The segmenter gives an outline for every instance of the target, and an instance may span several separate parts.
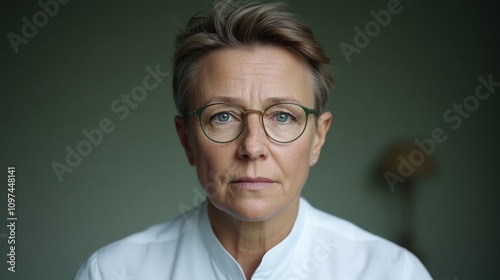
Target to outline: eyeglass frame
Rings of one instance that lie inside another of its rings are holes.
[[[184,116],[185,117],[196,115],[198,119],[201,129],[206,137],[210,140],[216,143],[223,144],[231,142],[235,140],[242,134],[245,129],[247,121],[247,115],[251,113],[258,113],[260,118],[260,123],[267,137],[272,140],[278,143],[285,144],[290,143],[295,141],[302,136],[306,129],[308,124],[309,115],[313,114],[317,119],[319,115],[317,110],[309,108],[299,104],[291,102],[282,102],[270,105],[263,110],[258,110],[254,109],[244,110],[239,107],[238,106],[222,102],[217,102],[215,103],[211,103],[189,112],[185,113]],[[285,104],[297,105],[302,108],[306,114],[306,122],[302,131],[297,137],[292,140],[288,141],[279,141],[270,136],[266,129],[266,127],[264,124],[264,114],[270,107]],[[228,141],[217,141],[209,137],[205,131],[204,127],[201,120],[201,115],[205,109],[209,107],[216,105],[225,105],[237,108],[243,115],[243,123],[241,127],[240,132],[232,139]]]

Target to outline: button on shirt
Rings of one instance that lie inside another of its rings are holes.
[[[309,279],[320,280],[342,279],[399,280],[413,279],[418,280],[432,279],[420,261],[410,252],[386,240],[365,231],[351,223],[313,208],[305,199],[301,198],[297,219],[289,235],[281,242],[267,252],[252,277],[253,280],[269,279],[276,280],[282,279],[291,280]],[[217,279],[222,280],[245,280],[244,272],[236,261],[225,249],[218,240],[211,227],[205,203],[196,208],[172,220],[151,227],[146,230],[105,246],[93,254],[77,273],[75,280],[163,280],[167,279],[184,280],[198,279],[205,280]]]

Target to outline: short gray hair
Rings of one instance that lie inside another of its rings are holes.
[[[321,45],[316,41],[310,28],[295,15],[285,11],[286,4],[281,2],[271,3],[266,3],[226,0],[222,0],[215,5],[213,9],[203,16],[193,16],[185,27],[181,27],[175,41],[176,50],[174,55],[172,84],[175,104],[179,114],[185,116],[189,109],[189,95],[193,93],[200,70],[200,62],[211,52],[227,48],[263,46],[277,46],[291,51],[308,63],[310,69],[315,100],[315,108],[320,114],[328,98],[329,92],[333,84],[333,80],[330,70],[330,60]]]

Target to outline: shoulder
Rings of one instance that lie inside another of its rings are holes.
[[[304,201],[305,210],[308,220],[311,224],[316,230],[333,234],[340,238],[344,239],[347,241],[358,242],[362,242],[379,241],[384,243],[388,241],[359,227],[351,222],[320,210],[313,207],[306,201]]]
[[[310,233],[318,244],[323,244],[323,248],[331,248],[331,255],[337,264],[350,269],[350,271],[359,271],[368,275],[379,275],[385,279],[431,279],[427,271],[418,258],[406,249],[392,242],[367,231],[350,222],[312,207],[307,201],[303,202],[307,219],[306,223]]]
[[[196,209],[193,209],[192,211],[185,213],[165,222],[151,226],[140,232],[133,234],[106,246],[97,251],[102,257],[108,254],[115,255],[121,251],[136,250],[141,250],[150,249],[159,246],[165,247],[171,244],[177,244],[180,238],[184,238],[189,235],[197,232],[200,212]]]
[[[100,279],[112,279],[118,275],[126,275],[133,272],[150,268],[155,270],[159,267],[166,267],[157,263],[160,258],[166,263],[173,263],[179,251],[180,244],[193,244],[192,241],[199,239],[199,232],[198,227],[199,223],[200,209],[196,208],[175,218],[162,223],[151,226],[140,232],[131,235],[107,245],[94,252],[84,264],[80,268],[76,276],[75,280]]]

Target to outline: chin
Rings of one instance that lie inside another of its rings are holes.
[[[243,199],[242,201],[238,201],[234,202],[229,205],[227,204],[217,203],[216,201],[212,201],[212,204],[219,210],[239,220],[249,222],[263,222],[271,218],[275,215],[280,212],[281,208],[277,205],[275,200],[269,199],[268,201],[264,201],[261,199]]]

